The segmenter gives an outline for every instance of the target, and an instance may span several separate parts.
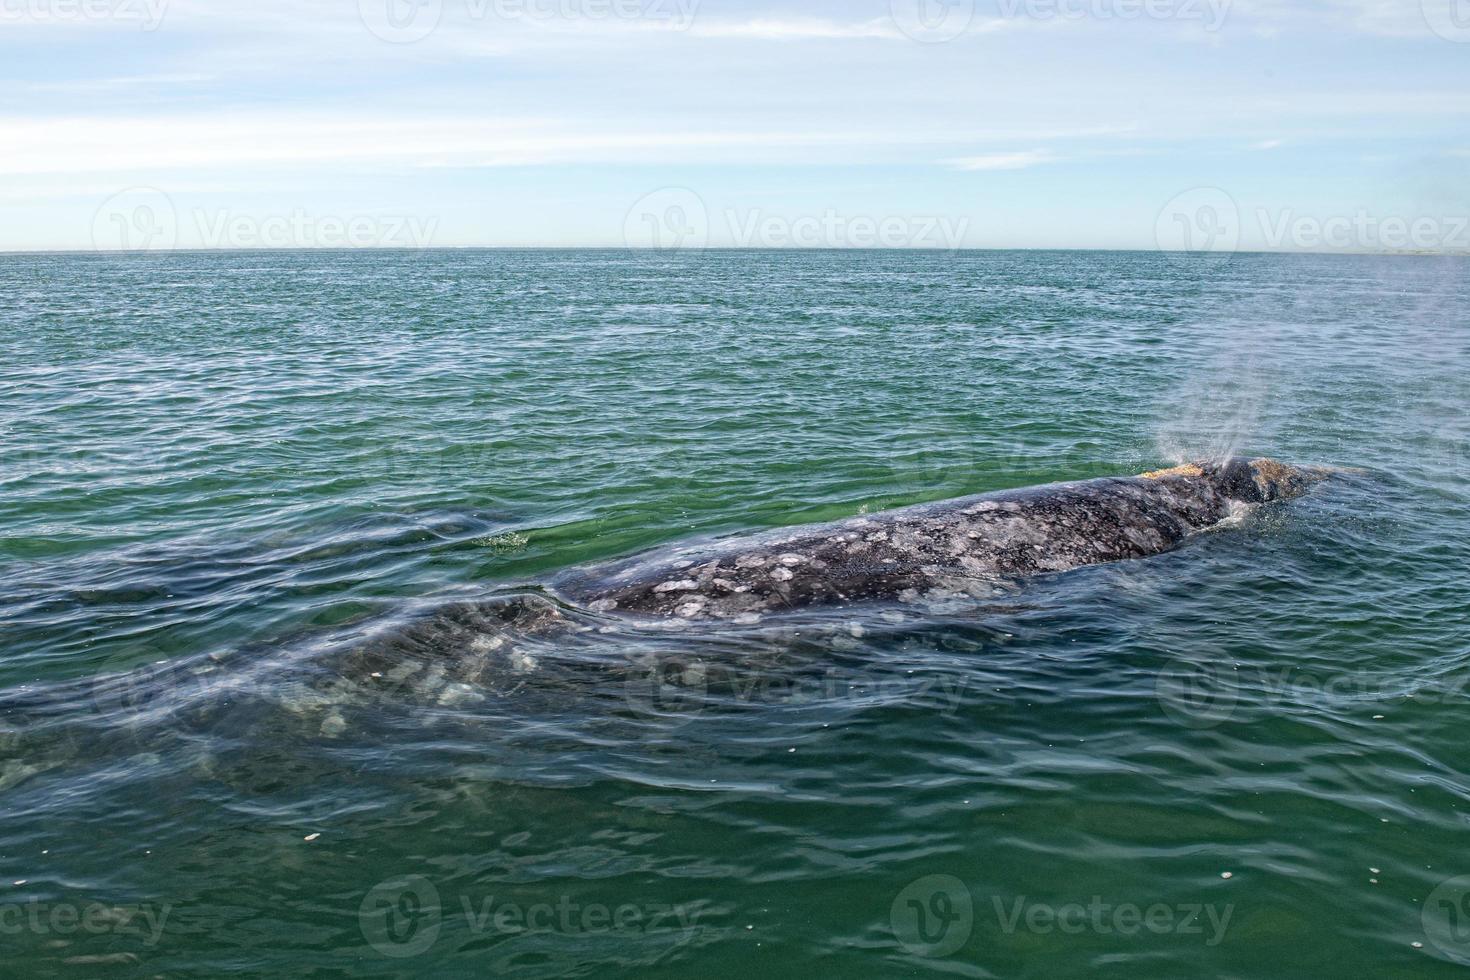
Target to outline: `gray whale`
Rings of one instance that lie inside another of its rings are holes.
[[[1270,459],[1228,458],[1128,477],[1106,478],[997,492],[887,511],[831,523],[802,526],[667,549],[566,574],[551,583],[554,594],[599,613],[689,621],[758,622],[765,614],[790,609],[884,600],[926,602],[968,596],[991,596],[997,584],[1017,577],[1159,554],[1255,505],[1298,496],[1328,473],[1326,469],[1289,466]]]

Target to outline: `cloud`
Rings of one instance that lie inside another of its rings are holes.
[[[1253,144],[1251,148],[1260,151],[1267,151],[1276,149],[1284,145],[1284,141],[1280,139],[1268,139]]]
[[[932,161],[935,147],[1006,141],[1084,138],[1129,130],[938,131],[926,128],[786,128],[733,125],[682,129],[648,121],[599,124],[573,117],[449,116],[438,117],[362,116],[259,112],[247,114],[176,114],[167,116],[0,118],[0,174],[141,173],[278,165],[307,169],[358,163],[404,167],[484,167],[568,163],[756,162],[761,163],[810,162],[815,155],[833,163],[851,164],[897,156],[918,164]],[[954,158],[945,162],[959,170],[1017,169],[1059,160],[1049,149]]]
[[[214,75],[202,73],[175,73],[80,79],[25,83],[20,86],[23,90],[35,93],[87,93],[92,94],[134,89],[144,87],[162,87],[195,84],[214,80]]]
[[[1061,159],[1048,150],[1037,150],[995,153],[952,159],[944,162],[955,169],[963,171],[988,171],[1024,169],[1057,161]]]
[[[719,38],[744,38],[768,40],[855,39],[876,39],[908,41],[891,19],[882,18],[856,23],[840,23],[827,20],[803,18],[799,19],[754,19],[746,21],[708,22],[696,21],[689,31],[691,35]]]

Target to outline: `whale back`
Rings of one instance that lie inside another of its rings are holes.
[[[1193,533],[1215,525],[1248,506],[1298,495],[1310,483],[1306,472],[1266,459],[1232,459],[1157,471],[1134,477],[1106,478],[997,492],[866,515],[841,521],[698,542],[572,573],[553,584],[556,592],[597,612],[687,620],[722,619],[745,623],[784,609],[885,599],[912,602],[993,595],[998,585],[1012,578],[1158,554],[1178,546]]]

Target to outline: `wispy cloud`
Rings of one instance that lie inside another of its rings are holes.
[[[996,153],[950,159],[944,162],[955,169],[965,171],[984,171],[1019,170],[1058,161],[1060,157],[1048,150],[1038,149],[1036,150]]]
[[[1280,139],[1268,139],[1253,144],[1251,148],[1258,151],[1267,151],[1276,149],[1284,145],[1284,141]]]
[[[212,80],[215,76],[202,73],[172,73],[39,82],[26,83],[20,86],[22,90],[34,93],[86,93],[90,94],[133,90],[149,87],[160,87],[195,84]]]
[[[656,163],[741,161],[758,163],[829,162],[858,163],[896,154],[916,165],[931,162],[935,148],[1036,139],[1074,139],[1130,131],[1110,128],[1017,132],[888,127],[883,129],[729,126],[712,125],[681,130],[652,123],[602,123],[574,117],[450,116],[411,118],[400,116],[344,116],[259,111],[247,114],[0,119],[0,174],[127,173],[286,164],[302,169],[339,164],[378,162],[403,167],[485,167],[564,163]],[[958,170],[1020,169],[1059,160],[1049,149],[950,158],[944,162]]]
[[[696,21],[688,32],[696,36],[719,38],[745,38],[767,40],[809,40],[874,39],[908,41],[891,19],[881,18],[860,22],[846,23],[810,18],[786,19],[762,18],[743,21]]]

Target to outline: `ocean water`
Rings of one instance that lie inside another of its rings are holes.
[[[1453,976],[1470,964],[1470,642],[1464,584],[1470,551],[1470,263],[1452,258],[1083,253],[435,251],[0,256],[0,974],[19,977],[783,976]],[[1114,474],[1233,451],[1354,468],[1290,504],[1265,508],[1166,555],[1021,582],[992,603],[823,611],[743,630],[651,630],[564,608],[557,633],[519,641],[517,616],[549,607],[544,585],[561,570],[686,538],[828,519],[969,493]]]

